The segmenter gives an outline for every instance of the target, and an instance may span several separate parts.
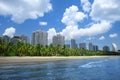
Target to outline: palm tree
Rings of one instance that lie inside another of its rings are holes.
[[[19,56],[23,56],[24,54],[24,45],[23,47],[24,43],[22,42],[17,42],[17,55]]]
[[[25,55],[29,56],[30,54],[29,50],[31,45],[27,43],[24,43],[23,45],[24,51],[24,55]]]
[[[62,55],[63,49],[62,51],[62,46],[61,45],[57,45],[55,48],[55,50],[56,54],[54,55]]]
[[[7,42],[6,44],[4,40],[0,38],[0,55],[3,56],[8,55],[6,54],[7,46]]]
[[[9,42],[7,46],[7,52],[9,55],[10,56],[16,56],[16,46],[11,42]]]
[[[42,55],[42,51],[43,45],[41,44],[37,44],[35,48],[35,55],[37,56],[41,56]]]
[[[50,44],[48,48],[48,55],[52,56],[56,54],[55,49],[53,45],[54,44]]]
[[[29,54],[29,56],[35,56],[36,50],[36,46],[32,45],[31,44],[28,50]]]

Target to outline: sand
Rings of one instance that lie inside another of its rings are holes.
[[[59,56],[61,57],[56,56],[46,57],[35,57],[37,56],[32,57],[26,56],[28,57],[0,57],[0,65],[4,64],[8,64],[19,63],[24,63],[28,62],[26,63],[40,62],[53,61],[67,60],[76,60],[74,59],[78,60],[76,59],[82,59],[95,58],[109,57],[111,56],[71,56],[65,57]]]

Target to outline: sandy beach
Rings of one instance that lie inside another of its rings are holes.
[[[56,61],[65,60],[69,60],[82,59],[95,58],[109,57],[111,56],[75,56],[63,57],[59,56],[61,57],[56,56],[46,57],[32,57],[26,56],[28,57],[0,57],[0,64],[5,64],[18,63],[24,63],[29,62],[27,63],[35,62],[39,62],[52,61]]]

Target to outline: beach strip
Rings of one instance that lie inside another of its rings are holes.
[[[29,62],[27,63],[33,62],[31,63],[36,62],[41,62],[50,61],[54,61],[67,60],[73,60],[77,59],[75,60],[80,59],[85,59],[94,58],[98,58],[111,57],[109,56],[66,56],[68,57],[64,56],[56,56],[42,57],[36,56],[32,57],[26,56],[28,57],[0,57],[0,64],[6,64],[10,63],[8,64],[13,63],[24,63]]]

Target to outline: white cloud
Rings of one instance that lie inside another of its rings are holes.
[[[114,34],[110,34],[109,37],[111,38],[115,38],[119,35],[116,33],[112,33]]]
[[[109,31],[111,27],[111,24],[109,22],[105,21],[100,21],[102,22],[98,22],[93,24],[88,28],[80,29],[80,33],[81,31],[83,35],[86,36],[92,36],[100,34],[105,33]]]
[[[85,28],[79,28],[78,25],[79,27],[78,22],[79,22],[83,20],[87,17],[88,17],[87,15],[82,12],[79,12],[79,10],[77,6],[72,5],[72,6],[66,9],[63,15],[62,22],[66,25],[65,29],[64,29],[60,32],[59,33],[63,35],[63,37],[64,35],[66,40],[70,40],[72,38],[79,38],[83,36],[89,36],[87,37],[94,36],[100,34],[102,34],[109,31],[111,28],[111,23],[109,21],[103,20],[97,22],[93,21],[91,25],[90,25]],[[80,13],[81,13],[81,15],[77,15],[80,17],[76,17],[76,14]],[[84,3],[88,2],[88,0],[84,0],[86,1],[81,1]]]
[[[105,0],[94,0],[93,4],[90,3],[89,0],[81,0],[81,2],[83,9],[84,12],[81,12],[79,10],[77,6],[73,5],[68,8],[66,8],[65,12],[64,12],[62,20],[61,21],[67,26],[60,32],[59,33],[66,37],[65,38],[66,40],[70,40],[72,38],[79,38],[83,36],[87,36],[90,37],[95,36],[99,34],[102,34],[107,32],[111,29],[112,25],[113,22],[119,20],[120,15],[119,17],[118,13],[120,12],[117,6],[118,3],[115,2],[115,0],[113,0],[113,3],[112,2],[112,0],[109,0],[111,1],[107,3],[107,1]],[[85,27],[86,28],[79,27],[78,23],[85,19],[86,18],[88,17],[91,17],[93,20],[90,25]],[[98,39],[100,40],[104,40],[105,38],[106,37],[102,36]],[[87,14],[83,13],[86,12],[90,12],[90,16],[87,16],[88,13]],[[116,13],[118,9],[119,12],[117,13]],[[78,16],[80,17],[76,17],[76,15]],[[115,5],[112,4],[116,4],[117,5]],[[113,10],[113,11],[111,10],[112,8]],[[110,5],[114,5],[113,6],[112,6]],[[98,5],[98,10],[97,8]],[[102,1],[102,5],[101,3]]]
[[[86,15],[82,12],[79,12],[78,7],[74,5],[73,5],[68,8],[66,8],[65,12],[64,12],[62,20],[61,19],[62,23],[63,23],[67,25],[74,25],[81,21],[88,16]]]
[[[91,9],[91,2],[90,4],[89,0],[81,0],[81,2],[82,8],[84,12],[89,12]]]
[[[95,37],[89,37],[85,40],[88,41],[95,39]]]
[[[93,20],[100,21],[101,20],[105,20],[113,22],[119,20],[120,20],[120,0],[108,0],[110,1],[106,0],[94,0],[93,5],[92,3],[92,8],[90,13],[90,17],[91,16]]]
[[[3,34],[4,35],[6,35],[12,38],[14,36],[16,29],[12,27],[8,28],[7,28]]]
[[[52,11],[52,3],[51,5],[50,0],[0,0],[0,15],[6,15],[4,16],[9,15],[11,16],[11,20],[18,23],[21,23],[28,19],[37,19],[39,17],[43,17],[44,15],[44,13],[46,13],[50,11],[51,9]]]
[[[52,28],[47,31],[48,33],[48,43],[50,44],[52,41],[53,36],[55,36],[57,34],[55,28]]]
[[[102,36],[98,39],[101,40],[105,40],[105,38],[106,37]]]
[[[63,32],[60,32],[61,35],[62,33],[63,37],[64,35],[66,40],[70,40],[70,39],[79,37],[79,30],[77,25],[73,25],[75,26],[66,26],[66,28],[61,31]]]
[[[70,40],[72,38],[76,39],[77,38],[81,38],[79,37],[86,36],[91,37],[95,36],[99,34],[102,34],[107,32],[111,29],[112,25],[115,21],[119,21],[120,19],[120,7],[119,9],[120,5],[119,6],[120,2],[119,0],[108,0],[110,1],[104,0],[94,0],[93,4],[90,3],[89,0],[81,0],[82,7],[84,12],[80,12],[77,6],[73,5],[68,8],[66,8],[65,12],[64,12],[62,20],[61,21],[67,26],[60,32],[59,33],[66,37],[65,38],[66,40]],[[87,26],[84,27],[86,28],[80,27],[79,27],[78,23],[84,20],[86,18],[92,18],[92,22],[90,23],[93,23]],[[100,40],[104,40],[105,38],[106,37],[102,36],[98,39]],[[115,34],[110,37],[117,37],[117,35]],[[53,31],[57,34],[55,31],[55,30]],[[90,14],[90,15],[87,14],[91,13]]]
[[[100,34],[106,33],[107,32],[111,29],[112,25],[115,21],[119,21],[120,19],[120,7],[119,9],[120,5],[119,6],[120,2],[120,1],[116,0],[112,0],[108,1],[104,0],[94,0],[93,4],[90,3],[89,0],[81,0],[81,4],[84,12],[90,12],[90,15],[86,15],[89,13],[86,14],[82,12],[80,12],[77,6],[74,6],[74,5],[66,9],[66,10],[63,15],[62,22],[66,25],[65,29],[63,29],[60,33],[65,36],[66,41],[67,40],[70,40],[72,38],[80,38],[82,36],[94,36]],[[80,21],[85,19],[87,17],[91,17],[93,21],[91,22],[92,24],[88,26],[85,27],[87,28],[79,28],[78,22],[80,22]],[[81,13],[85,16],[81,16],[80,18],[76,19],[75,14],[79,12]],[[101,40],[105,39],[106,38],[102,36],[100,39]]]
[[[66,28],[61,31],[63,32],[59,32],[63,35],[64,35],[66,40],[70,40],[72,38],[79,38],[83,36],[95,36],[96,35],[105,33],[109,31],[111,27],[111,24],[109,22],[105,21],[100,21],[102,22],[92,24],[92,25],[89,26],[91,27],[83,28],[78,28],[78,25],[70,26],[66,26]]]
[[[42,26],[46,26],[47,24],[47,22],[39,22],[39,25]]]

